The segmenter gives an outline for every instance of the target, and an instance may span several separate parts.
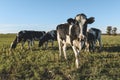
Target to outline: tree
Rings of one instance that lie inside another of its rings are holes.
[[[116,35],[117,33],[117,28],[115,27],[113,27],[112,32],[113,35]]]
[[[111,35],[112,30],[112,26],[107,26],[107,34],[110,35]]]

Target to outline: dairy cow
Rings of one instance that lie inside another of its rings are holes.
[[[67,45],[71,45],[72,48],[74,52],[76,60],[75,59],[76,67],[79,68],[79,60],[78,55],[81,49],[83,44],[82,43],[84,42],[81,42],[86,40],[87,26],[89,24],[93,23],[94,21],[94,17],[87,18],[87,17],[86,15],[82,13],[83,14],[80,14],[76,15],[75,19],[73,19],[71,18],[66,21],[69,23],[66,23],[58,25],[56,29],[57,29],[57,39],[59,47],[59,53],[61,57],[62,51],[63,49],[64,56],[67,61],[66,50]]]
[[[23,30],[19,32],[18,33],[15,39],[11,44],[11,49],[15,49],[18,43],[22,43],[22,49],[26,41],[28,41],[28,46],[29,50],[30,48],[34,43],[34,40],[38,40],[39,41],[42,36],[45,35],[45,31],[33,31]]]
[[[44,48],[47,48],[48,44],[48,42],[52,42],[52,48],[55,40],[56,42],[57,40],[57,31],[55,30],[50,30],[52,31],[48,31],[39,41],[39,47],[40,47],[45,43],[46,43],[46,47]]]
[[[96,28],[90,28],[87,32],[87,44],[86,42],[87,51],[91,50],[94,51],[95,50],[96,42],[98,42],[100,47],[99,49],[101,50],[102,46],[101,35],[101,30],[100,30]],[[90,48],[91,48],[91,49],[90,50]]]

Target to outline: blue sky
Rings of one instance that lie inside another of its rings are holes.
[[[95,17],[95,22],[92,24],[88,25],[89,28],[94,27],[95,27],[102,30],[103,34],[106,30],[106,27],[110,25],[110,26],[117,27],[119,34],[120,32],[120,0],[0,0],[0,33],[15,33],[20,31],[21,30],[37,30],[42,31],[40,30],[48,31],[54,29],[56,29],[56,27],[58,24],[65,23],[68,18],[74,18],[77,14],[81,13],[85,13],[86,14],[88,18],[92,16]]]

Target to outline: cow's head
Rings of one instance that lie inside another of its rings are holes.
[[[94,22],[94,17],[87,18],[87,16],[86,15],[82,13],[83,14],[80,14],[76,15],[75,20],[79,23],[80,31],[79,38],[81,39],[85,39],[87,31],[87,24],[90,24]]]
[[[11,42],[10,49],[15,49],[17,45],[17,35],[15,39],[12,43]]]
[[[40,47],[43,46],[44,43],[47,42],[47,38],[49,38],[48,34],[49,35],[47,32],[46,34],[45,34],[41,37],[40,37],[38,46]]]
[[[41,40],[40,38],[38,46],[41,47],[42,46],[44,42],[42,38]]]

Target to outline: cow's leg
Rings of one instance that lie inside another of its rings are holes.
[[[95,51],[95,41],[93,41],[92,45],[93,43],[93,51]]]
[[[102,45],[101,38],[99,38],[98,41],[100,48],[99,47],[100,51],[102,49]]]
[[[92,47],[91,45],[92,49],[93,53],[95,50],[95,41],[92,41],[91,43]]]
[[[97,39],[98,41],[99,46],[100,46],[99,50],[103,49],[102,48],[101,36],[101,32],[100,32]]]
[[[59,48],[59,55],[61,58],[62,52],[62,44],[59,40],[58,42]]]
[[[66,50],[66,43],[64,43],[62,47],[63,49],[64,57],[67,61]]]
[[[53,40],[52,39],[51,41],[52,49],[54,44]]]
[[[90,46],[90,44],[88,41],[86,42],[85,43],[86,46],[85,51],[89,52]]]
[[[76,60],[75,59],[76,68],[79,68],[79,60],[77,50],[75,46],[72,46],[72,48],[74,52]]]
[[[34,40],[31,40],[31,46],[34,46],[35,44]]]
[[[24,45],[26,41],[22,41],[22,42],[21,46],[22,45],[21,49],[24,49]]]
[[[30,49],[31,45],[32,40],[31,42],[29,39],[28,44],[28,49]]]
[[[81,48],[79,48],[81,51],[85,43],[85,41],[81,41],[79,47]]]
[[[59,32],[57,32],[57,39],[59,47],[59,57],[61,57],[62,51],[62,44],[60,38]]]
[[[49,48],[48,47],[48,41],[46,41],[45,44],[45,49]]]

